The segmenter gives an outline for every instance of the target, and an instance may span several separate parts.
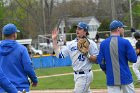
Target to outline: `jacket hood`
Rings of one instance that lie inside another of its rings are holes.
[[[4,56],[8,55],[9,54],[16,48],[17,44],[18,43],[14,40],[2,40],[0,44],[0,54]]]

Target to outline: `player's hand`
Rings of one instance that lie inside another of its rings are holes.
[[[32,81],[32,87],[36,87],[38,83],[33,83]]]
[[[55,40],[56,40],[59,32],[59,29],[58,31],[56,27],[52,32],[52,39]]]

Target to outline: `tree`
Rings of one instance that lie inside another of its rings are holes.
[[[54,5],[54,0],[51,0],[49,3],[49,0],[45,0],[45,8],[44,6],[45,15],[46,23],[45,21],[47,30],[48,33],[51,33],[51,26],[52,22],[51,21],[52,13]]]
[[[139,12],[140,8],[140,2],[136,2],[135,6],[133,10],[133,16],[134,26],[135,28],[140,29],[140,10]]]
[[[34,0],[15,0],[15,2],[20,9],[20,10],[24,11],[25,15],[26,13],[26,18],[24,18],[25,21],[23,22],[27,21],[28,22],[28,26],[27,24],[23,24],[28,27],[31,33],[30,34],[32,35],[32,39],[35,35],[35,38],[37,34],[44,34],[43,30],[42,15],[41,17],[42,13],[41,11],[42,7],[41,9],[40,4],[38,1]],[[22,12],[17,13],[20,15]]]
[[[5,14],[4,13],[5,9],[3,0],[0,0],[0,28],[4,27],[3,26],[4,16]],[[2,33],[0,33],[0,36],[2,40]]]

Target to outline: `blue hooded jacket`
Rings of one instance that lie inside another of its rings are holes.
[[[5,73],[6,77],[8,77],[8,78],[12,83],[13,84],[14,84],[19,91],[23,91],[21,90],[26,89],[27,93],[29,90],[30,84],[28,80],[28,76],[30,78],[32,82],[37,83],[38,81],[36,75],[32,66],[31,60],[30,58],[27,50],[26,47],[18,43],[14,40],[2,40],[0,44],[0,64],[4,73]],[[4,90],[0,89],[0,92]]]
[[[8,93],[17,93],[18,91],[14,85],[9,81],[3,72],[1,68],[0,69],[0,87],[1,87]]]

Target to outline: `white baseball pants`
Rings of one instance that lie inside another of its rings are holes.
[[[113,86],[107,86],[108,90],[108,93],[135,93],[134,88],[134,87],[133,83],[127,85]]]
[[[93,80],[93,72],[91,71],[89,72],[88,72],[84,74],[74,74],[74,78],[75,84],[74,93],[92,93],[92,91],[90,89],[90,85]]]
[[[134,65],[132,67],[135,74],[137,78],[137,80],[140,80],[140,70],[139,72],[140,66],[140,56],[137,57],[137,62],[132,64]]]

